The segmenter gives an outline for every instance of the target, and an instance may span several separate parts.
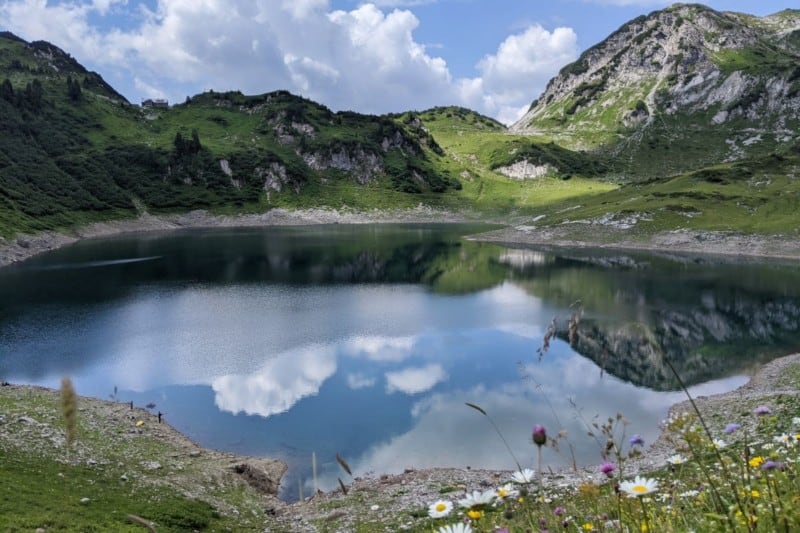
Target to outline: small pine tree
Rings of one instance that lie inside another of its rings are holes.
[[[81,100],[82,96],[82,91],[80,83],[75,79],[68,75],[67,80],[67,93],[70,100],[74,102]]]
[[[13,103],[15,98],[13,86],[7,77],[0,85],[0,98]]]
[[[186,142],[180,132],[177,132],[173,142],[177,158],[178,157],[182,157],[186,151]]]
[[[192,137],[190,147],[190,151],[194,154],[200,152],[202,147],[200,142],[198,130],[193,128],[192,133]]]

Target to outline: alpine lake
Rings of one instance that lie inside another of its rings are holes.
[[[552,435],[564,429],[578,465],[600,464],[601,443],[587,435],[588,425],[622,414],[627,422],[616,435],[622,440],[636,433],[652,443],[669,406],[686,398],[668,361],[695,396],[725,392],[740,386],[757,364],[800,349],[800,269],[796,263],[775,260],[747,261],[675,254],[517,248],[467,240],[462,237],[492,228],[467,224],[381,224],[186,230],[85,240],[0,270],[0,380],[59,388],[61,377],[70,376],[79,394],[145,406],[202,446],[243,454],[280,458],[289,464],[281,495],[289,500],[339,486],[337,478],[348,479],[335,458],[338,453],[358,476],[440,466],[514,470],[516,462],[491,424],[495,424],[522,466],[535,468],[536,450],[530,439],[533,424],[543,424]],[[572,465],[572,453],[545,448],[545,467]],[[568,341],[568,319],[581,312],[572,345]],[[556,333],[543,351],[545,334],[555,319]]]

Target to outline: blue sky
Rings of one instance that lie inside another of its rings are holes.
[[[0,29],[9,30],[27,40],[47,40],[64,49],[90,70],[95,70],[133,103],[148,97],[164,97],[175,103],[204,90],[240,90],[250,95],[284,88],[320,102],[336,110],[348,109],[368,113],[396,112],[440,105],[463,105],[510,123],[541,93],[549,79],[562,67],[630,19],[671,4],[660,0],[377,0],[368,3],[358,0],[0,0]],[[712,0],[701,2],[717,10],[738,11],[762,16],[798,5],[789,0]]]

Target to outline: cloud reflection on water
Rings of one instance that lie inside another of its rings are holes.
[[[425,392],[431,389],[437,384],[445,380],[447,376],[445,371],[440,364],[432,364],[424,367],[408,368],[393,372],[387,372],[385,376],[387,384],[386,388],[387,393],[400,392],[412,395]]]
[[[599,445],[586,435],[587,424],[596,419],[604,421],[620,412],[628,422],[626,434],[640,433],[649,444],[657,438],[659,430],[653,423],[654,414],[664,416],[670,406],[684,398],[682,392],[662,393],[635,386],[601,372],[597,366],[570,350],[566,344],[557,341],[541,362],[524,365],[519,378],[489,385],[484,384],[479,374],[469,382],[447,382],[445,390],[420,397],[411,405],[412,424],[406,431],[374,444],[357,457],[349,457],[348,461],[356,476],[372,473],[400,473],[406,468],[465,467],[512,470],[516,465],[488,421],[478,412],[466,406],[464,402],[476,402],[492,417],[523,467],[535,467],[535,454],[530,435],[533,424],[542,423],[554,434],[563,429],[567,434],[579,465],[601,463]],[[710,382],[692,389],[693,395],[722,393],[734,389],[747,381],[742,375]],[[545,449],[545,465],[552,467],[570,466],[572,460],[565,442],[560,454],[549,448]],[[335,468],[321,472],[319,482],[323,490],[335,489],[339,474]]]
[[[237,414],[241,412],[251,415],[268,416],[288,411],[296,402],[305,397],[317,394],[322,383],[337,371],[337,362],[335,350],[331,347],[323,346],[312,346],[299,350],[285,353],[270,360],[256,373],[249,375],[227,375],[212,380],[211,386],[215,394],[215,404],[222,410]]]

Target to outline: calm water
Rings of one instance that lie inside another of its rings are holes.
[[[358,475],[434,466],[513,468],[515,464],[485,418],[464,403],[477,403],[491,415],[524,467],[535,464],[529,429],[536,423],[568,431],[580,463],[598,463],[599,447],[585,436],[584,422],[622,412],[630,422],[626,431],[653,440],[669,405],[683,398],[663,360],[668,357],[697,395],[735,389],[753,363],[797,350],[800,345],[800,272],[795,263],[719,263],[699,258],[514,249],[462,240],[459,236],[481,228],[462,225],[382,225],[189,231],[85,241],[0,271],[0,377],[8,381],[57,387],[61,376],[71,376],[80,394],[108,398],[117,387],[117,399],[143,405],[153,402],[171,424],[205,446],[245,454],[280,457],[291,465],[283,493],[289,499],[311,491],[311,454],[317,455],[320,487],[333,489],[342,473],[334,459],[339,452]],[[562,328],[574,308],[585,309],[574,348],[556,338],[544,358],[537,355],[546,327],[555,316]],[[570,459],[546,449],[547,464],[563,464]]]

